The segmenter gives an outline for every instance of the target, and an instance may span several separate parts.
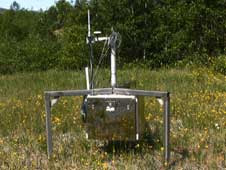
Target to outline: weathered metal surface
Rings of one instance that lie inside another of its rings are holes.
[[[46,91],[47,94],[52,97],[61,96],[79,96],[91,94],[95,95],[104,94],[114,94],[127,95],[144,96],[160,97],[165,97],[170,94],[169,93],[169,92],[160,91],[156,91],[138,90],[131,89],[117,88],[99,88],[101,89],[83,90],[72,90],[54,91]]]
[[[139,90],[130,89],[118,88],[114,88],[113,92],[116,94],[130,95],[141,96],[160,97],[164,97],[168,95],[168,92],[160,91],[155,91]]]
[[[87,101],[87,110],[86,129],[89,138],[93,139],[112,140],[135,140],[136,130],[135,114],[136,112],[136,102],[135,97],[133,98],[110,98],[112,97],[104,98],[89,98],[88,96]]]
[[[46,117],[46,126],[47,142],[47,149],[48,157],[49,159],[52,152],[52,137],[51,122],[51,102],[50,97],[47,93],[47,95],[45,95],[45,101]]]
[[[136,134],[141,136],[144,130],[144,124],[145,126],[144,120],[143,103],[143,99],[138,100],[136,96],[114,95],[107,95],[87,96],[87,110],[86,127],[87,133],[89,138],[95,139],[110,140],[127,140],[129,141],[136,140]]]
[[[170,142],[170,100],[169,93],[164,99],[164,113],[163,117],[164,121],[164,157],[165,163],[168,163],[170,158],[170,145],[169,140]]]

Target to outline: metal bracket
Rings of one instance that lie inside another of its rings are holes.
[[[163,106],[164,104],[164,100],[161,98],[157,98],[159,97],[156,98],[160,105]]]
[[[60,97],[58,96],[54,97],[51,101],[51,107],[53,107],[58,101]]]
[[[51,121],[51,108],[57,101],[61,96],[83,96],[91,94],[93,95],[110,94],[132,95],[139,96],[147,96],[161,98],[163,101],[163,106],[164,114],[163,112],[164,128],[164,156],[165,164],[168,164],[170,157],[170,94],[169,92],[157,91],[134,90],[135,89],[112,88],[100,88],[102,89],[82,90],[75,90],[55,91],[46,91],[45,94],[45,99],[46,119],[46,126],[47,144],[47,148],[48,158],[50,158],[53,150],[52,140]],[[54,99],[50,100],[52,96]]]

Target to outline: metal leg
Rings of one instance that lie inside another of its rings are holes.
[[[136,138],[134,139],[139,140],[139,133],[140,135],[139,129],[139,125],[140,127],[139,122],[139,115],[138,117],[139,112],[138,114],[139,109],[138,106],[139,108],[138,100],[136,97],[136,102],[135,109],[136,107],[135,116],[135,123],[136,127],[135,125],[136,129]]]
[[[46,117],[46,127],[47,143],[47,150],[48,158],[50,158],[52,151],[52,138],[51,123],[51,103],[50,96],[47,94],[45,94],[45,101]]]
[[[164,153],[165,165],[168,165],[170,157],[170,142],[169,144],[170,138],[170,97],[168,93],[166,97],[164,97]]]

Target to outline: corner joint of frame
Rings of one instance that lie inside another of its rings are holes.
[[[170,96],[170,92],[165,92],[164,98],[169,98]]]
[[[49,99],[50,101],[50,97],[51,97],[49,92],[47,91],[44,92],[45,100]]]
[[[45,96],[49,96],[49,92],[48,91],[44,91],[44,94]]]

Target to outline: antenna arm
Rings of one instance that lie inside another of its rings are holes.
[[[110,41],[110,37],[95,37],[90,39],[92,40],[89,40],[89,37],[87,37],[86,42],[87,44],[91,43],[94,44],[96,42],[106,41]]]

